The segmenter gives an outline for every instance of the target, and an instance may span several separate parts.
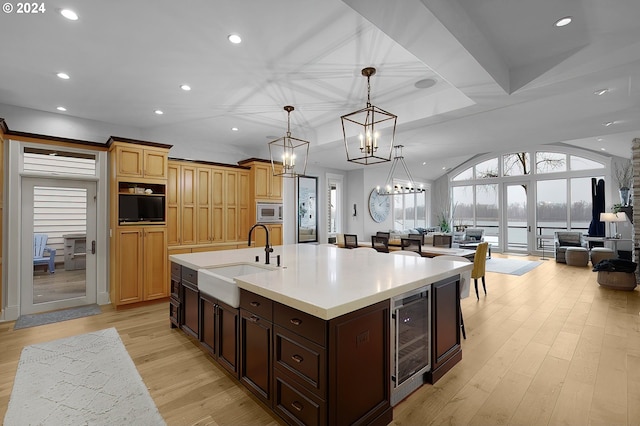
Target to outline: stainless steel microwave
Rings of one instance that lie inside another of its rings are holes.
[[[283,218],[283,205],[280,203],[257,203],[256,216],[257,222],[262,223],[281,223]]]

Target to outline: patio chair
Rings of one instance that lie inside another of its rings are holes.
[[[34,266],[39,265],[45,265],[45,272],[48,268],[49,273],[52,274],[55,272],[55,260],[56,250],[46,245],[48,238],[48,234],[34,234],[33,253],[33,262]],[[46,251],[49,254],[45,254]]]

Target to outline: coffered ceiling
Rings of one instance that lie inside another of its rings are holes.
[[[103,142],[111,135],[173,144],[172,156],[226,162],[268,154],[266,143],[285,134],[286,122],[285,104],[296,106],[291,116],[292,135],[311,141],[310,161],[324,167],[347,169],[362,167],[347,162],[341,138],[340,116],[365,106],[367,81],[359,72],[370,65],[379,70],[371,80],[371,103],[399,115],[396,142],[405,145],[404,154],[414,176],[433,179],[470,157],[490,151],[526,148],[541,144],[565,143],[620,156],[630,156],[631,138],[640,136],[640,1],[599,2],[583,0],[320,0],[193,0],[186,2],[163,0],[47,0],[44,14],[1,13],[0,18],[1,59],[0,66],[0,115],[13,130]],[[68,21],[58,11],[70,7],[79,15],[78,21]],[[570,15],[574,21],[566,27],[554,28],[555,20]],[[242,36],[242,43],[234,46],[226,38],[234,32]],[[70,75],[67,81],[55,76],[62,71]],[[183,92],[179,85],[188,84],[193,90]],[[609,89],[602,95],[593,94],[598,89]]]

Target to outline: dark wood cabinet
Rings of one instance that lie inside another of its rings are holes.
[[[239,325],[239,310],[228,305],[207,294],[199,292],[197,285],[197,272],[188,268],[181,268],[177,263],[172,263],[170,310],[170,316],[172,329],[177,326],[190,335],[197,338],[200,343],[219,364],[238,379],[238,347]]]
[[[170,288],[170,318],[171,328],[181,327],[182,319],[182,308],[181,285],[181,266],[175,263],[171,263]]]
[[[462,358],[460,335],[459,278],[457,277],[445,279],[432,284],[432,325],[431,329],[432,351],[432,363],[431,370],[426,379],[433,384],[438,380]]]
[[[183,322],[181,325],[182,330],[194,337],[199,339],[199,328],[200,318],[199,309],[200,301],[197,283],[193,283],[184,279],[184,274],[183,273],[182,284],[182,296],[183,318]]]
[[[390,402],[390,348],[389,344],[390,308],[388,300],[336,318],[326,321],[241,289],[240,305],[241,325],[240,380],[255,394],[289,424],[323,425],[328,424],[336,425],[359,424],[387,425],[393,419]]]
[[[272,367],[271,358],[272,336],[272,330],[273,326],[271,320],[255,314],[243,308],[241,303],[240,316],[240,346],[241,350],[240,361],[240,379],[242,383],[262,401],[271,408],[271,389]]]
[[[216,309],[216,329],[218,337],[216,341],[216,358],[220,365],[231,373],[237,378],[238,376],[238,345],[239,323],[239,310],[223,303],[217,300]]]
[[[327,384],[326,351],[327,322],[279,303],[274,303],[274,345],[273,364],[274,385],[273,410],[290,424],[319,425],[326,424],[327,415],[326,402],[328,388]]]
[[[216,353],[216,340],[218,337],[215,321],[216,317],[216,299],[200,292],[200,307],[199,339],[202,346],[209,352],[211,356],[215,357]]]
[[[386,425],[392,421],[392,409],[390,403],[390,368],[390,301],[387,300],[329,320],[328,355],[328,424],[337,425],[365,424],[370,425]]]

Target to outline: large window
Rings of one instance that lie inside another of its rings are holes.
[[[532,246],[535,242],[531,235],[548,235],[559,229],[573,229],[587,232],[592,218],[591,206],[592,202],[591,193],[592,178],[603,179],[606,174],[607,160],[597,155],[587,158],[576,154],[567,148],[567,152],[538,151],[510,152],[490,157],[480,158],[477,162],[459,170],[450,178],[452,218],[453,225],[457,227],[484,227],[486,239],[497,247],[505,249],[507,243],[500,240],[510,239],[522,246]],[[514,233],[516,228],[526,233],[516,238],[508,232]],[[509,190],[513,191],[522,187],[520,195],[503,193]],[[534,223],[536,228],[527,233],[529,226]]]
[[[425,191],[421,192],[406,194],[397,194],[393,195],[393,211],[394,229],[402,230],[416,228],[427,228],[429,221],[428,213],[429,211],[427,199],[429,199],[429,188],[425,187]]]

